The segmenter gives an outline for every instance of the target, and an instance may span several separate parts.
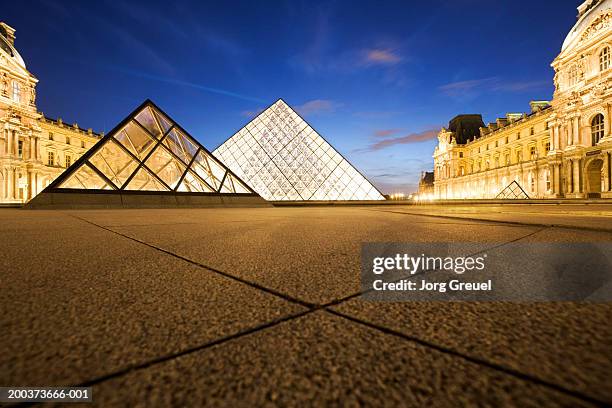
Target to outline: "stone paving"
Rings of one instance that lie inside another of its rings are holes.
[[[464,241],[483,243],[612,241],[612,206],[481,206],[477,209],[457,206],[358,206],[204,209],[30,211],[15,209],[0,209],[0,280],[2,291],[0,322],[0,386],[93,386],[93,406],[252,406],[264,405],[507,406],[599,406],[612,404],[612,303],[497,303],[371,302],[360,299],[360,247],[362,242],[424,242]]]

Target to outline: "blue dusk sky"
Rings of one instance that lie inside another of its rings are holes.
[[[38,79],[37,108],[47,115],[99,131],[109,131],[143,100],[149,97],[211,151],[249,121],[258,112],[281,97],[300,112],[308,122],[385,193],[410,192],[416,189],[420,172],[432,169],[437,130],[459,113],[481,113],[486,123],[508,112],[528,112],[530,99],[551,99],[553,71],[550,65],[575,20],[579,1],[480,0],[414,1],[151,1],[44,1],[12,1],[3,5],[1,18],[17,30],[16,46],[30,70]]]

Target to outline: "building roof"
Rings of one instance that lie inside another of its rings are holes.
[[[587,0],[578,7],[579,12],[577,21],[570,31],[567,35],[562,45],[561,52],[565,51],[568,48],[576,43],[580,36],[591,23],[595,17],[605,10],[612,11],[612,0]]]
[[[464,144],[480,136],[480,127],[485,127],[481,114],[459,114],[449,121],[449,130],[454,132],[457,144]]]

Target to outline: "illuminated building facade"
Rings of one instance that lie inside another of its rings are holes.
[[[61,119],[55,120],[46,117],[36,109],[36,85],[38,81],[27,69],[23,59],[15,48],[15,29],[0,21],[0,204],[19,204],[27,201],[37,194],[52,181],[67,167],[77,159],[98,140],[99,135],[90,130],[82,130],[76,125],[65,125]]]
[[[270,201],[335,200],[384,200],[383,196],[376,188],[294,111],[284,101],[279,99],[215,150],[213,154],[217,157],[265,199]]]
[[[551,101],[532,101],[530,114],[509,114],[485,126],[479,115],[461,115],[451,121],[448,128],[443,128],[438,135],[438,144],[434,152],[435,197],[439,199],[495,198],[515,181],[530,198],[612,198],[612,0],[589,0],[578,6],[578,20],[565,39],[560,53],[551,64],[555,71],[554,80],[555,90]]]

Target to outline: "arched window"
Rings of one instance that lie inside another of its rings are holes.
[[[595,146],[604,135],[604,118],[602,114],[598,114],[591,120],[591,125],[592,145]]]
[[[600,71],[602,71],[607,70],[610,66],[610,50],[607,46],[600,52],[599,57],[599,61]]]

